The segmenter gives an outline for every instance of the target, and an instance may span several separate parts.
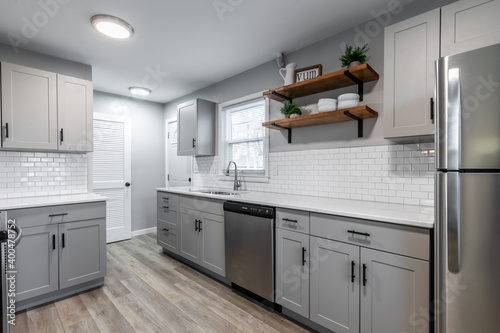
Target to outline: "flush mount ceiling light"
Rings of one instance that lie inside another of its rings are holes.
[[[139,96],[146,96],[150,94],[151,94],[151,90],[143,87],[129,87],[129,90],[131,94]]]
[[[130,38],[134,35],[134,30],[132,26],[125,21],[117,17],[109,15],[99,14],[91,17],[91,22],[94,28],[101,33],[109,37],[120,39],[125,39]]]

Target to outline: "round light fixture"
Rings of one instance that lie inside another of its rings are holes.
[[[134,30],[132,26],[125,21],[117,17],[109,15],[99,14],[91,17],[91,23],[95,29],[106,36],[118,39],[125,39],[130,38],[134,35]]]
[[[129,90],[131,94],[139,96],[146,96],[150,94],[151,94],[151,90],[143,87],[129,87]]]

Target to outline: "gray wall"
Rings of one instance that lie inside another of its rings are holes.
[[[132,150],[131,155],[132,171],[132,231],[156,227],[156,195],[155,188],[165,186],[165,143],[163,109],[164,105],[101,92],[94,90],[94,112],[104,113],[130,117],[131,121]]]
[[[365,23],[293,52],[285,55],[285,63],[296,62],[299,68],[322,63],[324,74],[342,69],[338,59],[344,50],[345,44],[362,46],[365,42],[369,44],[368,58],[367,62],[378,72],[380,77],[378,81],[365,84],[364,102],[379,113],[379,118],[364,120],[364,138],[357,138],[357,125],[354,121],[350,122],[324,125],[297,129],[293,129],[293,144],[287,144],[287,137],[284,131],[270,130],[270,152],[314,149],[391,144],[392,142],[383,138],[383,88],[384,56],[384,27],[455,1],[449,0],[421,0],[406,6],[396,13],[382,16],[378,19],[373,19]],[[283,80],[279,74],[276,62],[274,60],[239,74],[213,85],[173,101],[165,105],[165,119],[176,118],[176,105],[194,98],[203,98],[219,103],[261,91],[272,89],[283,85]],[[352,86],[294,100],[306,110],[305,114],[315,112],[317,100],[326,97],[335,98],[339,95],[348,92],[357,92],[356,86]],[[271,102],[270,119],[279,119],[283,118],[279,111],[282,103]]]
[[[92,80],[92,67],[88,65],[66,60],[38,53],[22,49],[19,49],[17,53],[14,50],[10,45],[0,43],[0,62],[7,62],[20,65],[70,76],[88,80]]]

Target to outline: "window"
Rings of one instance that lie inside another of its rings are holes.
[[[259,177],[267,177],[267,164],[268,142],[266,129],[261,124],[267,120],[268,108],[268,101],[259,93],[236,100],[224,103],[219,106],[220,126],[221,141],[220,148],[220,170],[225,169],[230,161],[234,161],[237,165],[238,171],[242,176],[249,177],[254,177],[254,180]],[[231,165],[231,174],[233,174],[234,167]]]

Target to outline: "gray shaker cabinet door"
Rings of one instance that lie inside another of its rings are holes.
[[[59,254],[60,268],[59,266],[60,278],[60,289],[62,289],[100,278],[106,276],[106,232],[105,217],[99,219],[95,219],[70,223],[63,223],[59,225],[59,242],[60,240]]]
[[[180,255],[189,260],[195,263],[199,263],[199,241],[198,222],[201,218],[200,213],[197,211],[181,208],[180,235]]]
[[[57,103],[56,74],[27,67],[1,62],[1,103],[3,148],[15,149],[57,150]]]
[[[17,274],[16,279],[17,287],[16,300],[17,302],[58,290],[58,241],[57,237],[58,229],[58,225],[46,225],[44,226],[23,228],[22,240],[15,249],[16,251],[16,263]]]
[[[224,277],[225,277],[225,245],[224,222],[224,217],[219,215],[203,213],[201,221],[199,225],[201,229],[200,234],[200,264],[204,267]]]
[[[196,99],[178,106],[178,149],[177,153],[179,156],[184,155],[196,155],[198,123],[197,116],[197,106]]]
[[[286,308],[304,317],[309,318],[309,312],[309,235],[282,229],[277,229],[276,242],[277,246],[276,251],[276,302]],[[305,250],[304,257],[303,257],[303,250]]]
[[[361,262],[366,265],[365,275],[361,269],[361,279],[366,278],[366,285],[361,281],[361,328],[360,333],[416,332],[429,333],[430,323],[426,314],[429,308],[429,263],[425,261],[368,249],[361,249]]]
[[[359,257],[360,248],[357,246],[311,236],[310,286],[311,290],[310,307],[310,319],[315,322],[337,333],[359,332],[359,291],[361,278],[360,274]],[[397,332],[389,330],[383,333]]]

